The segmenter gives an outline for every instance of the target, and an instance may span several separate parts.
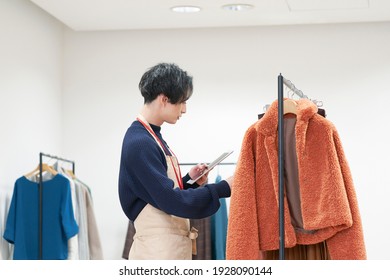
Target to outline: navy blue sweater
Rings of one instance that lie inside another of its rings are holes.
[[[118,189],[120,202],[123,210],[127,217],[133,222],[141,211],[148,203],[157,208],[169,214],[185,218],[196,219],[204,218],[212,215],[219,209],[220,205],[219,198],[231,196],[230,188],[227,182],[223,180],[221,182],[213,184],[207,184],[202,187],[186,184],[186,181],[190,178],[188,174],[183,178],[184,190],[178,188],[174,188],[174,181],[167,177],[167,163],[164,153],[150,134],[139,121],[134,121],[127,131],[123,140],[120,165]],[[161,127],[151,125],[152,129],[164,144],[166,144],[161,135]]]

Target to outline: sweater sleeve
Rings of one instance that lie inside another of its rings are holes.
[[[188,172],[182,179],[183,181],[183,185],[184,189],[188,189],[190,188],[194,189],[198,187],[200,186],[195,182],[192,184],[188,184],[187,181],[191,180],[191,178]]]
[[[259,229],[257,215],[256,199],[255,176],[255,154],[254,149],[255,145],[256,133],[255,129],[248,129],[244,137],[241,150],[235,172],[230,202],[227,238],[226,257],[227,260],[242,260],[259,259]]]
[[[327,240],[327,244],[331,258],[335,260],[363,260],[367,259],[361,219],[358,203],[351,172],[342,146],[340,138],[336,130],[334,130],[334,142],[338,156],[341,171],[344,181],[344,185],[347,195],[352,216],[353,223],[351,227],[339,232],[335,235]]]

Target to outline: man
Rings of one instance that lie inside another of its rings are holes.
[[[189,219],[198,219],[210,216],[216,212],[220,205],[219,198],[230,196],[230,187],[233,177],[215,184],[207,184],[207,175],[202,177],[192,185],[185,183],[190,179],[196,178],[206,170],[207,166],[203,164],[199,164],[194,167],[182,178],[178,161],[175,155],[164,140],[161,133],[161,127],[164,122],[175,124],[180,117],[186,112],[186,102],[191,97],[193,90],[192,77],[176,65],[171,63],[161,63],[154,66],[144,73],[139,84],[139,88],[144,100],[144,104],[138,117],[128,129],[123,140],[119,179],[119,196],[122,208],[127,217],[134,222],[135,231],[134,240],[129,255],[129,259],[192,259],[192,246],[197,236],[196,229],[189,229]]]

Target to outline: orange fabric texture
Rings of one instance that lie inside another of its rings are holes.
[[[290,248],[300,244],[304,245],[320,243],[326,240],[329,255],[331,259],[367,259],[366,254],[362,224],[351,172],[345,156],[339,136],[334,125],[327,119],[317,114],[317,108],[309,99],[297,99],[296,143],[303,224],[305,230],[315,230],[314,234],[295,230],[292,226],[286,196],[284,201],[285,225],[285,247]],[[245,134],[236,168],[230,201],[227,240],[226,259],[259,259],[264,251],[279,249],[279,218],[278,199],[279,195],[278,168],[278,103],[276,99],[272,104],[263,117],[248,128]]]

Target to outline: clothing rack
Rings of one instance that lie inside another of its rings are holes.
[[[298,95],[300,98],[304,98],[308,99],[309,98],[305,95],[304,95],[302,91],[296,88],[294,84],[289,80],[288,80],[282,76],[283,84],[289,88],[293,93]],[[282,95],[283,97],[283,92]],[[281,74],[280,75],[281,77]]]
[[[43,157],[46,157],[54,159],[61,161],[67,162],[72,164],[72,171],[74,175],[75,173],[75,162],[71,160],[52,155],[45,153],[40,152],[39,155],[39,228],[38,226],[39,232],[39,255],[38,259],[42,260],[43,255],[42,250],[42,229],[43,227],[42,222],[43,210],[42,212],[43,196],[43,186],[42,175],[43,171],[42,167],[43,163]]]
[[[301,98],[308,98],[301,90],[297,89],[293,83],[282,76],[282,74],[279,74],[278,79],[278,143],[278,158],[279,180],[279,259],[284,261],[285,257],[285,246],[284,217],[284,117],[283,119],[284,113],[283,103],[284,101],[284,86],[290,89],[293,93],[298,95]]]

